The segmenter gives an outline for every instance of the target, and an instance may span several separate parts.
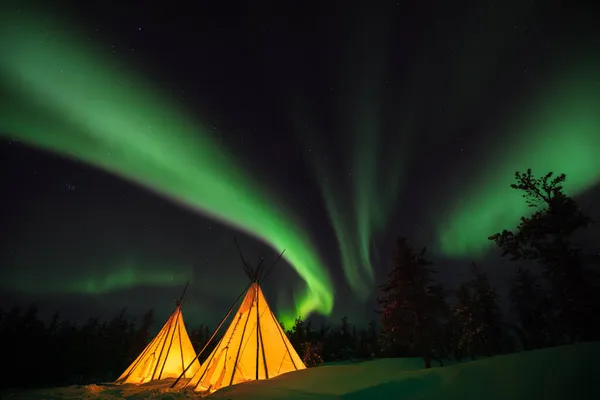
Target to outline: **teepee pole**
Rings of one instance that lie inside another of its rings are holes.
[[[239,244],[237,237],[234,236],[234,240],[237,250],[242,262],[242,266],[244,270],[248,277],[252,280],[254,280],[252,271],[249,266],[244,257]]]
[[[279,255],[277,259],[275,261],[269,268],[266,272],[261,278],[260,280],[261,282],[264,281],[269,274],[273,268],[279,261],[282,257],[285,252],[285,248]]]
[[[179,300],[178,304],[181,304],[183,302],[186,291],[190,282],[189,280],[188,280],[183,290]]]
[[[185,366],[182,343],[181,331],[181,327],[179,323],[178,322],[177,327],[179,334],[179,343],[181,359],[181,365],[183,369]],[[182,305],[186,291],[190,282],[189,280],[188,280],[185,286],[179,301],[179,312],[182,313]],[[163,370],[164,368],[164,363],[163,365]],[[161,376],[162,374],[162,369],[161,371]],[[166,364],[166,360],[165,358],[165,362]]]
[[[251,315],[251,310],[250,310],[246,319],[242,333],[238,347],[238,348],[234,364],[233,363],[232,373],[229,385],[233,385],[233,379],[234,379],[237,368],[236,368],[238,364],[239,358],[243,344],[244,338],[246,331],[249,319]]]
[[[181,368],[184,368],[185,366],[184,355],[182,341],[181,328],[181,324],[178,324],[179,338],[179,343],[181,359]],[[185,326],[184,327],[185,329]],[[186,332],[187,334],[187,331]]]
[[[251,282],[240,294],[236,300],[232,304],[225,316],[217,327],[213,332],[211,336],[199,353],[196,356],[189,364],[171,386],[173,389],[175,386],[184,375],[187,371],[206,349],[211,342],[214,338],[224,323],[229,316],[240,299],[247,291],[251,284]]]
[[[151,379],[154,380],[154,378],[158,369],[167,340],[168,340],[168,336],[171,332],[171,328],[173,327],[173,321],[178,313],[178,311],[176,310],[169,322],[169,324],[167,332],[167,336],[163,342],[161,348],[157,361],[157,363],[154,369]]]
[[[293,357],[287,343],[285,339],[287,339],[288,338],[284,337],[285,333],[282,328],[274,314],[271,309],[271,315],[274,320],[277,324],[280,329],[278,329],[281,338],[285,346],[289,356],[295,369],[298,370],[298,367],[297,367]]]
[[[260,329],[259,332],[262,351],[263,363],[265,371],[266,379],[269,379],[269,373],[266,358],[266,352],[262,333],[262,329]]]
[[[176,308],[174,313],[175,319],[175,324],[173,327],[173,321],[172,319],[169,324],[168,335],[170,332],[171,336],[168,348],[158,376],[158,380],[162,376],[162,372],[163,372],[174,337],[178,322],[178,317],[181,312],[181,304],[185,295],[185,293],[189,284],[189,280],[188,280],[183,290],[179,300],[176,305]],[[158,360],[152,375],[152,379],[154,379],[160,363],[168,337],[164,341],[159,354]],[[171,334],[171,327],[174,328]]]
[[[167,349],[164,360],[162,364],[160,372],[157,379],[161,379],[164,370],[172,345],[175,335],[176,331],[179,326],[179,317],[181,314],[181,306],[179,306],[177,311],[176,314],[176,318],[175,325],[173,328],[173,332],[170,339],[168,348]],[[163,345],[164,347],[164,342]],[[162,350],[161,353],[162,355]]]
[[[258,291],[260,288],[257,291],[257,346],[260,339],[260,347],[262,351],[263,364],[265,372],[266,379],[269,379],[269,374],[266,359],[266,352],[263,339],[262,333],[262,329],[260,325],[261,317],[259,314],[259,295]],[[257,347],[257,378],[258,380],[258,360],[259,356]]]
[[[262,281],[261,280],[262,271],[264,266],[264,258],[260,256],[254,273],[255,279],[258,282]]]
[[[259,378],[259,358],[260,342],[259,338],[260,330],[260,324],[259,307],[258,284],[257,284],[255,292],[256,300],[255,299],[256,307],[256,319],[257,317],[256,326],[256,380],[260,379]]]
[[[205,367],[203,372],[198,379],[198,381],[194,387],[195,390],[199,384],[200,385],[204,377],[209,370],[212,362],[216,354],[217,353],[213,350],[203,365],[206,365],[206,369]],[[224,338],[223,336],[218,342],[216,346],[215,345],[215,349],[219,348],[220,345]],[[194,373],[194,375],[192,378],[196,375]]]
[[[268,380],[269,378],[269,370],[267,367],[267,356],[265,348],[265,343],[262,336],[262,328],[260,327],[260,323],[258,324],[259,326],[258,333],[260,337],[260,348],[262,349],[263,363],[263,364],[265,368],[265,376]],[[258,298],[256,301],[256,307],[258,310]],[[260,318],[261,320],[262,318],[262,313]],[[268,309],[268,305],[267,303],[267,307]]]

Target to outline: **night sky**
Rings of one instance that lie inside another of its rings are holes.
[[[237,236],[250,263],[262,255],[271,263],[284,248],[287,259],[278,264],[263,286],[268,300],[283,320],[308,311],[362,323],[373,318],[377,291],[389,268],[394,237],[405,234],[416,246],[428,246],[441,278],[451,287],[466,278],[470,260],[480,261],[503,293],[512,267],[495,252],[486,237],[500,230],[513,228],[526,211],[523,200],[509,188],[515,171],[533,168],[535,173],[566,172],[568,189],[586,209],[600,198],[600,36],[594,30],[595,15],[582,7],[540,6],[541,2],[382,2],[360,7],[293,1],[275,7],[259,2],[201,2],[161,7],[159,2],[105,1],[71,5],[22,8],[3,6],[0,28],[0,155],[3,205],[0,209],[0,302],[9,305],[36,301],[47,315],[58,309],[70,318],[109,317],[125,306],[134,316],[154,307],[159,321],[166,319],[187,280],[191,280],[184,314],[188,323],[215,326],[247,283],[233,239]],[[592,253],[599,230],[596,226],[581,239]]]

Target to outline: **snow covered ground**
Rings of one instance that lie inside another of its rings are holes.
[[[274,399],[307,400],[412,399],[509,400],[528,399],[552,400],[565,399],[600,399],[600,343],[596,342],[501,356],[427,370],[421,369],[423,363],[416,359],[384,359],[352,364],[328,365],[286,374],[267,381],[254,381],[226,388],[214,393],[207,399],[236,400],[270,400]],[[139,386],[127,385],[90,385],[0,394],[1,399],[61,400],[90,399],[112,400],[117,399],[170,399],[199,398],[195,392],[168,389],[172,379]]]
[[[155,381],[141,385],[122,384],[124,385],[106,384],[98,385],[94,384],[83,386],[77,385],[65,387],[54,388],[24,391],[16,393],[0,393],[0,399],[37,400],[106,400],[126,399],[133,400],[143,399],[170,400],[178,399],[199,398],[192,392],[178,390],[169,388],[175,379],[172,378],[159,381]]]

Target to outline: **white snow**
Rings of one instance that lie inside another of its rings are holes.
[[[290,373],[265,381],[254,381],[225,388],[212,394],[206,399],[239,400],[269,400],[276,399],[299,400],[308,399],[312,400],[339,399],[350,400],[369,399],[416,399],[505,400],[534,399],[547,400],[570,399],[600,399],[600,386],[598,382],[600,355],[600,342],[594,342],[501,356],[426,370],[422,368],[421,359],[384,359],[352,364],[328,365]],[[130,385],[94,385],[26,391],[15,393],[8,392],[0,394],[1,399],[61,400],[90,399],[112,400],[117,399],[169,399],[200,398],[199,394],[186,390],[168,389],[173,379],[138,386]]]

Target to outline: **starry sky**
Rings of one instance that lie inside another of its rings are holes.
[[[568,173],[567,191],[589,208],[600,196],[600,58],[593,14],[580,7],[566,9],[558,3],[542,6],[536,2],[383,2],[341,7],[336,3],[290,1],[276,7],[259,2],[198,2],[165,7],[142,1],[107,1],[43,6],[2,5],[0,31],[0,155],[3,205],[0,209],[0,302],[10,305],[36,301],[47,315],[58,309],[70,318],[109,317],[125,306],[134,316],[155,308],[158,320],[166,319],[187,280],[186,321],[215,326],[247,283],[234,242],[235,235],[251,264],[263,255],[269,265],[284,248],[285,256],[263,285],[268,301],[284,321],[307,313],[334,320],[346,315],[359,324],[374,318],[377,289],[388,272],[395,235],[405,235],[418,246],[428,246],[442,280],[451,287],[466,277],[471,259],[482,263],[501,291],[506,289],[511,269],[490,246],[486,236],[514,226],[526,211],[523,201],[509,188],[515,171],[530,168],[540,174],[551,170]],[[593,228],[580,240],[593,252],[599,229]]]

